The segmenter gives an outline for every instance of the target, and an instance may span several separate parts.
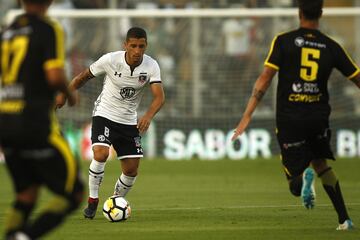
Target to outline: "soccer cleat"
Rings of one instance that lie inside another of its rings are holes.
[[[314,170],[311,168],[306,168],[303,174],[303,182],[301,192],[301,197],[305,208],[310,209],[314,208],[315,202],[315,198],[314,179]]]
[[[338,230],[352,230],[354,229],[354,225],[352,221],[353,220],[348,219],[343,222],[345,223],[339,224],[339,226],[335,229]]]
[[[90,198],[89,196],[88,203],[88,207],[84,209],[83,213],[85,218],[93,219],[95,217],[97,208],[99,201],[99,199],[97,198]]]

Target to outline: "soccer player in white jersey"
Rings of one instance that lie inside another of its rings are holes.
[[[122,172],[115,185],[114,194],[124,197],[132,187],[136,179],[140,158],[143,157],[143,152],[140,134],[146,132],[152,119],[164,104],[165,98],[160,75],[160,69],[158,63],[152,58],[144,53],[147,47],[147,35],[144,29],[138,27],[134,27],[128,30],[124,45],[125,51],[111,52],[103,56],[74,78],[69,85],[70,89],[75,90],[81,88],[88,80],[105,73],[103,90],[95,102],[92,119],[92,147],[94,158],[91,163],[89,169],[89,191],[88,206],[84,210],[84,214],[85,218],[94,218],[99,200],[98,194],[100,185],[104,175],[105,164],[109,155],[109,151],[111,144],[113,146],[121,163]],[[136,111],[142,98],[144,88],[150,85],[153,99],[148,109],[144,115],[138,119]],[[65,96],[61,94],[57,96],[57,107],[62,107],[66,101]]]

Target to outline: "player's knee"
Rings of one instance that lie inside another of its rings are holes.
[[[139,159],[138,158],[134,158],[132,159],[126,159],[122,160],[121,165],[123,174],[125,174],[127,176],[133,177],[137,176],[138,172],[139,163]]]
[[[137,170],[137,168],[133,168],[135,169],[123,169],[123,171],[122,171],[124,175],[131,177],[136,177],[138,173]]]
[[[94,147],[93,149],[94,159],[100,162],[105,162],[107,159],[109,155],[109,149],[106,147]]]
[[[318,160],[314,160],[312,161],[312,165],[316,173],[319,174],[329,168],[329,167],[326,160],[324,159],[320,159]]]

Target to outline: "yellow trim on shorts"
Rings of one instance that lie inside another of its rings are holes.
[[[284,171],[285,171],[287,175],[291,177],[292,175],[286,167],[284,167]]]
[[[49,142],[57,149],[58,149],[61,154],[64,158],[67,170],[67,175],[65,183],[65,192],[70,193],[73,191],[75,183],[77,171],[76,161],[70,149],[68,144],[65,139],[61,136],[60,132],[60,128],[56,118],[54,113],[56,112],[52,111],[51,116],[51,133],[49,137]]]

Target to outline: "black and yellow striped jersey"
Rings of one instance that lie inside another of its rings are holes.
[[[49,86],[45,73],[46,69],[56,68],[64,66],[64,42],[63,31],[58,23],[46,17],[42,18],[34,15],[24,14],[17,17],[10,26],[4,29],[0,36],[0,74],[1,78],[0,101],[0,127],[1,137],[6,136],[17,136],[22,135],[43,136],[48,134],[49,132],[53,110],[55,90]]]
[[[277,35],[273,40],[271,46],[268,56],[265,61],[265,65],[278,70],[277,103],[276,115],[278,120],[328,119],[331,109],[329,103],[329,96],[327,84],[331,73],[334,68],[338,69],[343,75],[350,79],[360,72],[360,70],[343,48],[335,41],[318,30],[302,28],[293,31]]]

